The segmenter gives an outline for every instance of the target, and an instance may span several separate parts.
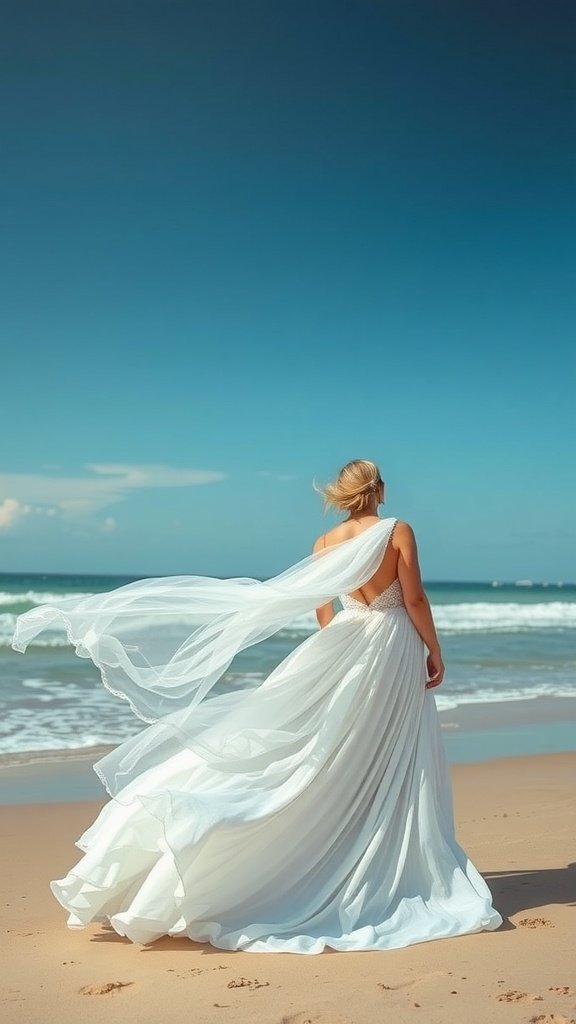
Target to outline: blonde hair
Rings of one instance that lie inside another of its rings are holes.
[[[378,494],[379,487],[382,482],[380,472],[375,463],[367,460],[352,460],[341,469],[336,480],[322,487],[313,482],[314,489],[324,496],[324,510],[331,506],[340,511],[344,511],[356,514],[365,511],[369,506],[374,496]]]

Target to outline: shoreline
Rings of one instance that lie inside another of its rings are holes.
[[[576,700],[572,697],[538,697],[511,701],[471,704],[465,704],[438,712],[447,757],[451,766],[491,762],[500,759],[576,752]],[[27,751],[0,754],[0,805],[51,803],[97,799],[105,792],[92,768],[93,764],[118,744],[101,744],[89,747]]]
[[[62,1024],[76,1024],[79,1015],[116,1024],[134,1024],[163,1019],[168,1005],[174,1020],[193,1018],[196,1024],[230,1021],[241,1024],[379,1024],[383,1020],[417,1020],[459,1024],[463,1016],[472,1024],[505,1017],[508,1024],[525,1024],[533,1017],[545,1024],[570,1024],[576,1015],[576,988],[573,978],[573,903],[576,880],[572,828],[576,809],[576,753],[537,755],[451,765],[456,832],[459,842],[488,884],[504,922],[498,930],[423,942],[399,949],[304,956],[223,951],[185,939],[163,938],[149,946],[137,946],[101,925],[68,930],[66,915],[49,890],[49,881],[61,877],[81,856],[74,842],[95,818],[105,799],[5,807],[2,814],[3,871],[0,880],[6,950],[0,966],[3,1020],[8,1024],[33,1024],[52,1015]]]

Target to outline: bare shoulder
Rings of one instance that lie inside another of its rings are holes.
[[[349,524],[344,522],[339,524],[322,535],[315,540],[313,547],[314,552],[349,539],[355,534],[351,530]]]
[[[412,527],[407,521],[398,520],[395,524],[391,539],[392,546],[396,551],[407,546],[415,543],[415,535]]]

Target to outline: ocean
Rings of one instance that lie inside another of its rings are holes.
[[[516,753],[543,752],[576,748],[576,660],[576,583],[495,582],[491,583],[432,582],[424,584],[432,607],[446,666],[445,682],[434,692],[451,760],[465,760],[475,756],[499,756],[511,746]],[[22,657],[9,646],[17,614],[58,597],[107,591],[130,581],[135,577],[0,574],[0,756],[3,762],[35,752],[75,751],[116,744],[144,727],[125,704],[108,693],[101,684],[99,674],[89,661],[76,657],[63,634],[40,638]],[[304,638],[318,627],[313,613],[296,620],[278,634],[239,655],[220,685],[232,689],[240,680],[255,685]]]

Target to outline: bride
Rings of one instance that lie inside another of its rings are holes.
[[[387,949],[499,927],[504,919],[492,905],[490,889],[456,839],[450,779],[433,691],[442,681],[444,669],[430,607],[422,585],[414,532],[406,522],[376,516],[385,491],[379,470],[371,461],[354,460],[324,490],[325,500],[347,517],[315,542],[311,555],[267,581],[186,576],[137,581],[109,593],[68,599],[33,609],[18,618],[12,646],[21,651],[43,629],[64,628],[78,655],[94,660],[109,691],[127,702],[148,725],[93,766],[111,798],[76,844],[84,854],[65,877],[50,883],[53,894],[67,911],[70,928],[101,921],[136,943],[149,944],[164,935],[183,936],[227,950],[316,954],[329,947],[335,950]],[[314,609],[320,626],[259,683],[213,691],[236,654]]]

